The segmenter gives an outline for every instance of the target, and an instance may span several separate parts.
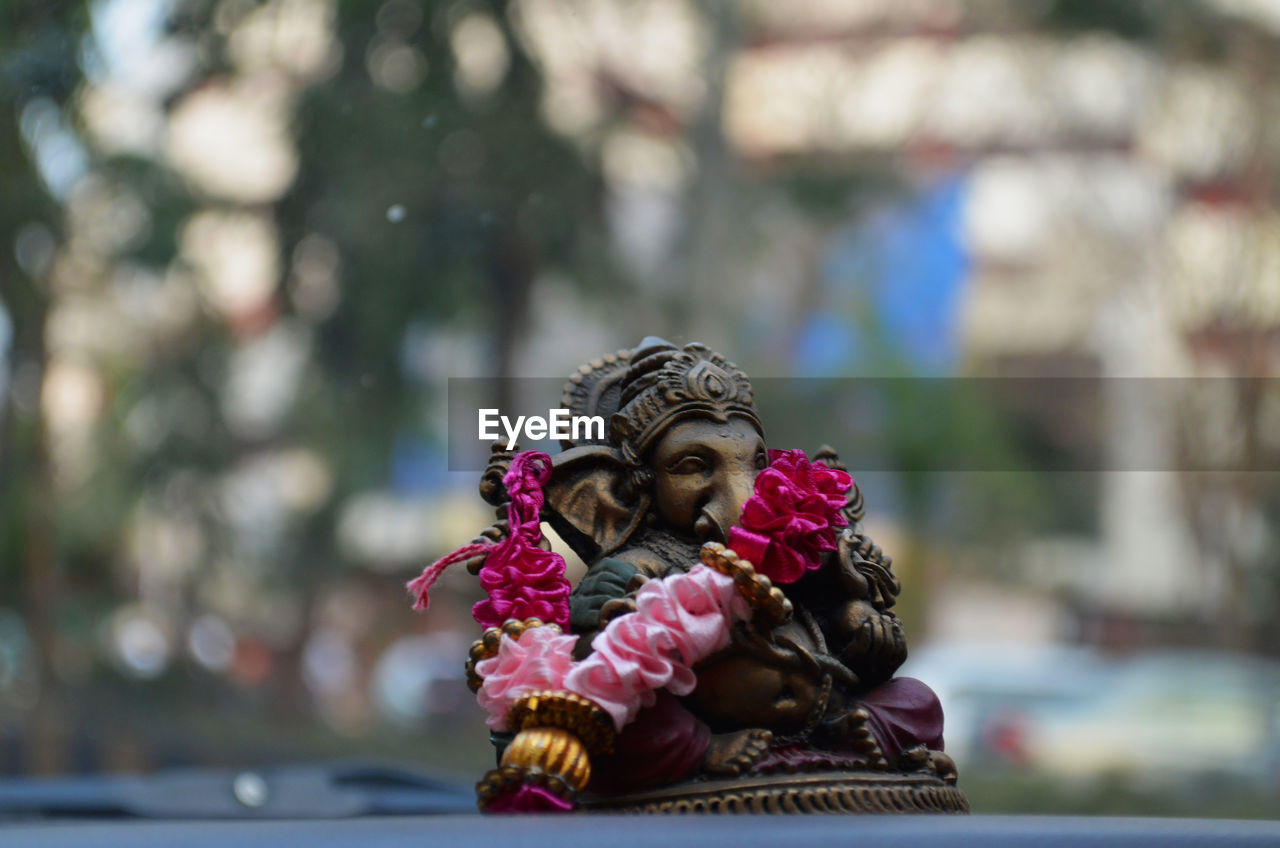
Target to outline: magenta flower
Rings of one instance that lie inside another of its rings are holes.
[[[753,496],[744,505],[739,525],[730,530],[728,545],[775,583],[793,583],[808,571],[820,567],[822,552],[836,550],[836,529],[848,523],[842,511],[853,483],[849,473],[809,460],[802,450],[770,451],[771,464],[756,477]]]

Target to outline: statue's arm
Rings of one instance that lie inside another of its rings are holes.
[[[892,610],[901,586],[891,569],[891,559],[856,525],[841,532],[834,565],[844,601],[831,619],[835,647],[842,662],[857,674],[864,682],[872,685],[890,679],[907,658],[906,638],[901,621]]]
[[[618,558],[602,558],[590,566],[586,574],[575,587],[570,597],[570,624],[574,634],[593,635],[600,627],[600,612],[609,601],[625,597],[631,580],[639,573],[637,565]]]
[[[875,685],[891,678],[907,657],[906,640],[901,621],[891,610],[898,591],[898,583],[890,568],[891,560],[864,534],[855,527],[841,531],[837,550],[826,555],[822,566],[788,589],[788,594],[813,613],[824,635],[829,653],[854,673],[863,684]]]

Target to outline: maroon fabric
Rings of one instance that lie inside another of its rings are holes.
[[[617,736],[614,753],[595,762],[591,789],[606,794],[637,790],[657,783],[676,781],[692,773],[703,762],[711,731],[668,692],[658,691],[655,706],[641,710],[635,719]],[[921,744],[932,750],[943,750],[943,713],[936,694],[918,679],[897,677],[869,691],[857,704],[869,712],[869,725],[882,751],[891,762],[906,750]],[[855,767],[863,758],[830,752],[813,752],[791,745],[768,752],[752,771],[761,772]]]
[[[676,781],[690,774],[701,765],[709,743],[710,729],[682,705],[675,696],[665,690],[656,692],[655,706],[639,710],[635,719],[618,734],[612,755],[600,758],[594,767],[591,788],[596,791],[609,794],[638,789],[659,783]]]
[[[870,714],[869,724],[886,758],[892,762],[905,750],[923,744],[930,750],[943,751],[943,714],[941,705],[935,693],[924,683],[913,678],[899,677],[891,680],[871,690],[859,700],[859,705]]]

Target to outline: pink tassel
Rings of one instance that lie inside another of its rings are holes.
[[[572,804],[540,786],[529,784],[522,784],[513,790],[508,791],[490,801],[484,811],[492,813],[570,812],[573,808]]]
[[[414,610],[427,609],[429,589],[447,567],[481,554],[487,556],[478,576],[489,597],[473,606],[473,617],[484,628],[499,626],[506,620],[536,618],[568,628],[570,583],[564,578],[565,564],[561,556],[538,547],[541,536],[539,519],[544,497],[542,487],[549,481],[552,470],[551,458],[546,453],[527,451],[515,455],[504,480],[510,500],[508,507],[509,536],[495,544],[475,543],[456,550],[426,568],[407,588],[415,598]]]
[[[406,587],[409,592],[415,599],[413,609],[417,611],[427,610],[429,604],[428,591],[446,568],[454,564],[465,561],[478,554],[493,550],[495,545],[484,543],[473,543],[458,549],[447,555],[426,568],[419,577],[409,582]]]

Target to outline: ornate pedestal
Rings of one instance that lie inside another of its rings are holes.
[[[639,813],[772,813],[963,814],[969,812],[968,801],[958,788],[933,775],[911,775],[866,771],[825,771],[816,773],[766,775],[743,778],[685,782],[650,791],[612,797],[586,796],[580,799],[580,807],[590,811]]]

